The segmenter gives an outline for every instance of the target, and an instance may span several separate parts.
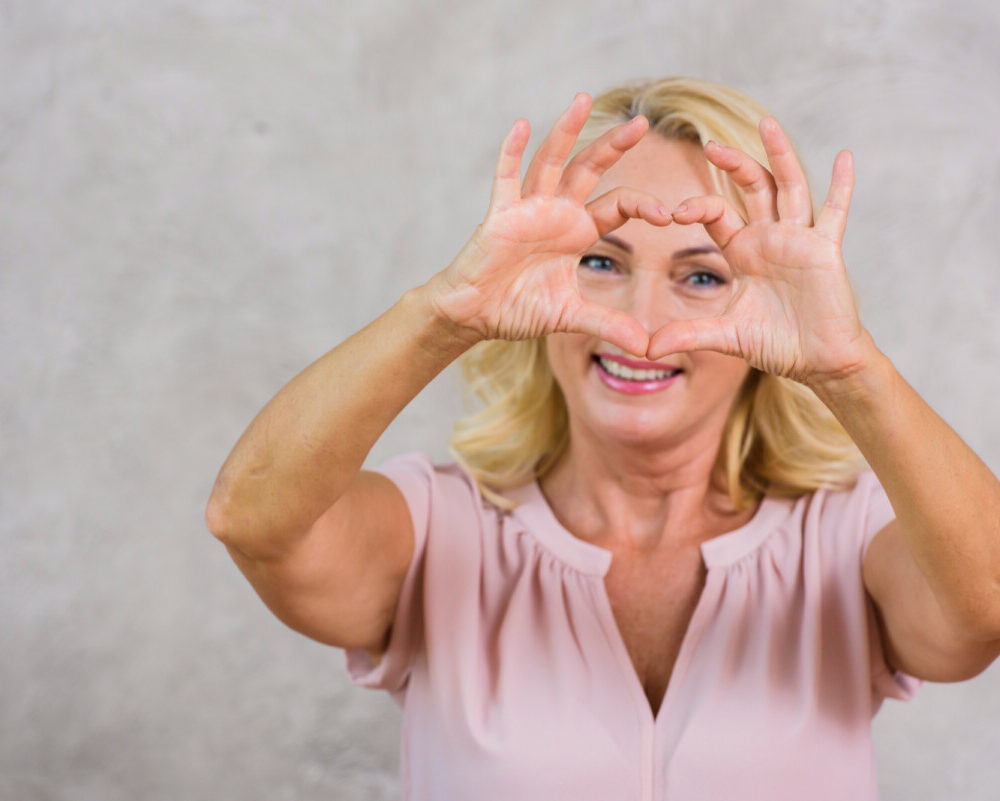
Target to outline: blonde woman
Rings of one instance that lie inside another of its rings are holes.
[[[981,673],[1000,653],[1000,482],[900,376],[859,320],[840,251],[854,179],[850,152],[837,155],[825,203],[815,216],[803,171],[782,129],[761,107],[732,89],[701,81],[670,79],[574,98],[521,175],[529,124],[518,119],[502,144],[486,218],[450,265],[293,379],[256,417],[225,463],[209,504],[207,521],[266,604],[288,626],[346,651],[349,674],[358,685],[388,690],[403,709],[402,782],[406,799],[873,799],[877,796],[869,726],[884,697],[909,698],[922,680],[955,682]],[[455,427],[455,464],[435,465],[419,453],[398,457],[374,471],[360,470],[369,449],[400,410],[444,367],[459,357],[484,408]]]

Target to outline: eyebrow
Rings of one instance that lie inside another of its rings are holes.
[[[721,250],[714,245],[705,245],[682,249],[674,252],[672,256],[673,260],[678,260],[698,255],[713,254],[717,254],[721,255]],[[601,237],[601,241],[604,241],[624,251],[629,254],[633,254],[633,249],[629,244],[617,237],[609,234]]]

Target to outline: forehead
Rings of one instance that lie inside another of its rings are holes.
[[[615,164],[604,173],[593,195],[594,198],[618,186],[628,186],[654,195],[668,205],[676,205],[688,197],[715,193],[707,163],[700,146],[690,142],[667,139],[653,132],[649,132]]]

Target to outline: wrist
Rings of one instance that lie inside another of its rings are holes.
[[[813,376],[805,382],[824,403],[831,408],[844,402],[854,402],[863,401],[881,393],[886,385],[887,376],[895,369],[886,355],[879,350],[868,331],[864,330],[853,357],[841,368],[834,372]]]
[[[419,321],[417,340],[425,349],[450,360],[456,358],[483,339],[472,327],[461,324],[450,317],[437,301],[436,284],[439,279],[440,274],[426,283],[408,290],[399,301],[400,305],[409,310],[415,320]]]

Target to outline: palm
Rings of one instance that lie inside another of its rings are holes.
[[[779,185],[764,168],[737,150],[715,146],[705,154],[744,188],[749,221],[745,223],[721,196],[690,199],[684,209],[673,212],[676,222],[704,224],[737,276],[735,292],[727,308],[719,318],[670,323],[653,335],[649,354],[654,357],[678,350],[710,349],[740,356],[759,370],[803,381],[842,370],[851,363],[862,332],[841,255],[841,244],[853,176],[847,156],[838,156],[828,199],[814,225],[803,174],[777,123],[763,125],[764,144]]]
[[[646,126],[642,117],[615,128],[578,153],[567,166],[563,167],[590,108],[580,95],[539,148],[521,185],[520,164],[528,133],[526,124],[516,123],[504,143],[496,171],[488,215],[454,262],[437,277],[437,305],[448,318],[474,330],[480,338],[519,340],[538,337],[554,332],[577,331],[605,338],[634,353],[645,354],[649,336],[639,323],[622,312],[587,302],[577,290],[576,275],[580,255],[600,237],[634,217],[659,225],[669,224],[671,216],[653,197],[622,187],[587,202],[602,174],[642,137]]]
[[[529,198],[524,201],[488,217],[481,229],[482,235],[491,241],[491,258],[480,263],[476,281],[482,295],[483,313],[498,335],[508,339],[528,339],[567,329],[583,301],[577,288],[576,277],[580,253],[595,242],[599,235],[593,221],[582,207],[546,198]]]
[[[833,243],[797,226],[784,226],[780,222],[774,230],[758,233],[755,226],[748,226],[741,235],[735,236],[723,253],[742,275],[740,291],[728,311],[741,347],[741,352],[751,365],[766,372],[802,380],[810,370],[828,371],[839,357],[837,345],[856,330],[857,317],[850,291],[841,268],[839,250]]]

